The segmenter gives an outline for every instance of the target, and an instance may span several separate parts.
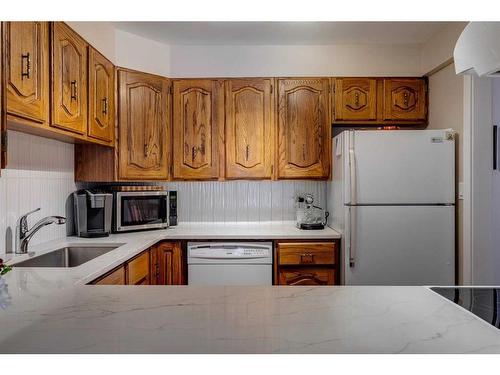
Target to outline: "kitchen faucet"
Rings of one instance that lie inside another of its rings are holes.
[[[30,229],[28,229],[27,217],[31,214],[40,210],[40,208],[38,208],[21,216],[18,220],[16,226],[16,235],[15,239],[16,243],[15,253],[20,254],[27,253],[28,248],[28,244],[31,239],[36,232],[43,227],[54,223],[60,225],[66,223],[66,218],[59,216],[48,216],[44,218],[39,221]]]

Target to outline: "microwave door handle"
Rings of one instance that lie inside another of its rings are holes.
[[[162,222],[167,222],[169,219],[169,208],[168,195],[164,195],[163,197],[162,195],[162,209],[163,217]]]

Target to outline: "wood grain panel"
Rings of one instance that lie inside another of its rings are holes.
[[[278,261],[280,265],[313,265],[317,264],[332,265],[336,263],[336,258],[335,243],[331,242],[319,243],[315,242],[311,243],[304,242],[290,243],[278,243]]]
[[[317,267],[299,267],[297,268],[289,267],[280,269],[278,278],[279,282],[279,285],[300,286],[305,285],[335,285],[336,276],[335,274],[335,270],[331,268]]]
[[[70,28],[62,22],[53,22],[51,31],[52,37],[52,46],[51,85],[52,95],[51,118],[51,125],[69,131],[81,134],[87,134],[87,43]]]
[[[225,109],[226,135],[225,139],[226,149],[226,168],[225,177],[229,179],[243,178],[270,179],[272,174],[274,143],[274,110],[273,79],[232,79],[225,82]]]
[[[399,79],[389,78],[384,80],[384,120],[416,121],[426,119],[426,83],[424,79],[420,78],[415,78]]]
[[[329,79],[319,78],[305,78],[301,79],[278,79],[279,112],[278,125],[279,156],[278,178],[328,178],[330,166],[330,127],[331,129],[329,110]]]
[[[115,112],[114,103],[114,94],[115,90],[114,83],[114,65],[102,55],[92,47],[89,47],[89,80],[88,133],[89,137],[99,139],[113,145],[115,137],[115,129],[114,116]]]
[[[182,265],[182,253],[181,244],[178,242],[161,242],[156,247],[158,267],[158,272],[157,285],[179,285],[183,284]]]
[[[48,123],[49,118],[49,22],[5,22],[4,27],[5,68],[7,104],[9,114],[38,123]]]
[[[99,285],[125,285],[126,283],[125,270],[125,266],[122,266],[114,270],[96,281],[92,282],[92,284]]]
[[[150,283],[150,251],[148,250],[142,253],[130,261],[127,262],[127,285],[146,285]]]
[[[335,103],[334,120],[360,121],[373,121],[377,119],[377,80],[368,78],[335,78],[335,93],[334,97]]]
[[[119,140],[118,144],[119,156],[119,179],[126,180],[168,180],[169,151],[170,137],[168,115],[168,94],[169,80],[155,75],[124,70],[119,70]]]
[[[173,178],[178,179],[216,179],[219,175],[220,148],[224,142],[219,129],[223,129],[224,111],[224,96],[222,81],[203,79],[198,80],[173,80],[173,150],[175,157],[173,161]]]

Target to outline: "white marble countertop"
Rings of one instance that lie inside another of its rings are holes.
[[[425,287],[204,287],[182,286],[90,286],[85,284],[162,239],[215,239],[340,238],[334,230],[302,232],[288,224],[196,224],[192,223],[165,230],[115,235],[101,239],[84,239],[72,237],[36,246],[31,249],[38,255],[66,245],[87,244],[121,244],[118,248],[77,267],[66,269],[42,268],[15,268],[0,280],[0,353],[399,353],[435,353],[500,352],[500,331]],[[30,256],[24,254],[9,261],[13,263]]]

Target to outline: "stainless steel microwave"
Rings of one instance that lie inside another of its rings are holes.
[[[169,225],[169,195],[168,191],[120,191],[112,193],[114,194],[113,204],[114,208],[113,213],[113,233],[132,231],[167,228]]]

